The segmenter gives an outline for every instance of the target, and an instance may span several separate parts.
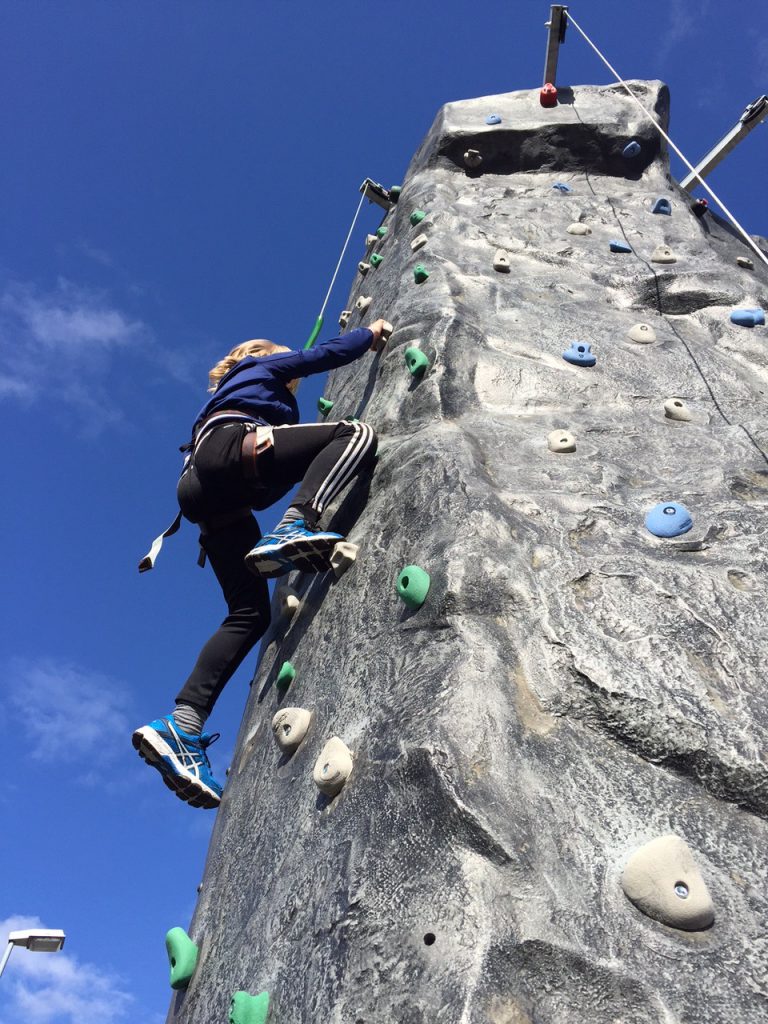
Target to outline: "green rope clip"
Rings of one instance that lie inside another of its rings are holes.
[[[296,677],[296,670],[290,662],[286,660],[282,665],[278,673],[275,684],[278,689],[282,690],[287,689]]]
[[[322,397],[318,399],[317,407],[319,411],[322,415],[327,416],[333,408],[334,402]]]
[[[402,189],[400,185],[394,185],[390,187],[389,192],[390,199],[394,204],[399,200]]]
[[[417,209],[412,212],[409,218],[411,225],[415,226],[419,224],[426,216],[425,212]]]
[[[244,991],[237,991],[232,998],[229,1013],[229,1024],[264,1024],[267,1018],[269,1010],[269,994],[265,991],[255,997]]]
[[[430,586],[430,576],[425,570],[415,565],[409,565],[402,569],[397,579],[396,586],[397,594],[411,610],[416,610],[421,607],[426,599]]]
[[[430,275],[426,268],[421,264],[417,264],[414,268],[414,278],[416,283],[422,283],[426,281]]]
[[[380,238],[384,238],[388,231],[388,227],[384,226],[380,226],[376,231],[376,235]]]
[[[379,264],[383,262],[383,256],[374,252],[369,259],[370,265],[375,269]]]
[[[198,947],[189,937],[184,929],[180,927],[174,927],[167,932],[165,939],[166,948],[170,967],[170,987],[175,990],[184,989],[188,986],[196,967],[198,958]]]
[[[415,347],[411,346],[406,349],[404,354],[406,366],[412,375],[417,378],[421,377],[429,367],[429,360],[425,353]]]

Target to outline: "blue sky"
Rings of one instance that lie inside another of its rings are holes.
[[[148,0],[2,0],[0,47],[3,159],[0,163],[0,414],[5,444],[0,722],[5,740],[5,779],[0,794],[0,945],[9,929],[36,923],[67,930],[67,947],[54,957],[16,950],[0,983],[0,1024],[160,1023],[170,1000],[163,937],[169,927],[190,922],[214,816],[178,802],[132,751],[131,729],[168,710],[202,643],[222,617],[221,597],[210,572],[196,568],[196,532],[189,526],[169,544],[153,574],[138,576],[135,563],[173,514],[179,452],[204,396],[207,369],[236,342],[258,336],[300,347],[315,320],[366,175],[389,185],[398,181],[442,102],[540,86],[549,4],[533,0],[355,2]],[[768,89],[768,32],[750,4],[651,0],[635,5],[588,0],[571,6],[575,17],[626,77],[662,78],[672,89],[672,136],[694,162],[734,123],[746,104]],[[765,176],[768,126],[760,126],[709,180],[749,231],[768,234]],[[211,755],[223,778],[242,712],[255,654],[230,683],[210,724],[223,735]],[[609,75],[572,29],[561,53],[561,84],[607,84]],[[325,321],[332,333],[368,232],[380,222],[378,207],[366,205]],[[303,418],[314,419],[321,381],[301,386]]]

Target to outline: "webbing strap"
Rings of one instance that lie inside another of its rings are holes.
[[[180,510],[172,523],[166,530],[153,541],[150,550],[140,561],[138,565],[138,571],[141,573],[152,569],[162,547],[164,539],[174,534],[179,530],[181,524],[182,514]]]

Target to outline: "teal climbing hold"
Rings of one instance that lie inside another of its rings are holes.
[[[591,344],[580,342],[573,342],[567,351],[562,353],[563,359],[572,364],[590,367],[596,365],[596,357],[591,351]]]
[[[486,116],[485,123],[488,125],[497,125],[502,122],[502,118],[497,114],[493,113]]]
[[[419,378],[423,376],[425,372],[429,367],[429,360],[425,353],[413,346],[409,346],[405,351],[404,355],[407,368],[414,377]]]
[[[660,197],[655,201],[651,212],[655,214],[671,215],[672,211],[671,204],[668,199]]]
[[[244,991],[238,991],[233,996],[230,1004],[229,1017],[229,1024],[263,1024],[267,1019],[269,1008],[269,994],[265,991],[256,996],[251,995]]]
[[[317,407],[319,411],[322,415],[327,416],[330,412],[334,406],[334,402],[322,397],[318,399]]]
[[[381,226],[375,231],[376,235],[380,238],[384,238],[388,231],[388,228],[385,226]]]
[[[372,267],[375,268],[381,263],[383,262],[383,256],[377,253],[374,253],[370,256],[369,261]]]
[[[414,278],[417,283],[422,283],[426,281],[430,275],[426,268],[421,264],[417,264],[414,268]]]
[[[752,309],[734,309],[730,315],[731,322],[738,325],[748,327],[752,327],[765,324],[765,316],[764,311],[760,308]]]
[[[286,661],[282,665],[276,678],[275,685],[280,690],[287,689],[296,677],[296,670],[290,662]]]
[[[411,610],[416,610],[424,604],[430,587],[430,576],[425,570],[416,565],[408,565],[401,570],[396,583],[397,594]]]
[[[180,927],[174,927],[167,932],[165,939],[166,948],[170,967],[170,987],[175,990],[184,989],[188,986],[197,965],[199,951],[197,946],[189,937],[185,930]]]
[[[557,190],[562,193],[568,193],[572,192],[571,186],[566,183],[560,182],[556,182],[550,187]]]
[[[397,203],[399,199],[402,190],[401,186],[397,185],[390,186],[389,193],[390,199],[393,203]]]
[[[616,253],[632,253],[632,249],[629,245],[617,240],[611,240],[609,243],[610,251]]]
[[[693,520],[687,509],[678,502],[665,502],[657,505],[648,512],[645,518],[645,526],[653,535],[661,537],[675,537],[687,532],[693,527]]]
[[[411,225],[415,226],[425,219],[426,214],[423,210],[415,209],[411,214],[409,218]]]
[[[630,159],[639,155],[641,151],[641,146],[636,140],[632,140],[623,148],[622,154],[625,159]]]

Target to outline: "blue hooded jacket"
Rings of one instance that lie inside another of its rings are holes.
[[[299,423],[298,403],[286,385],[293,379],[327,371],[353,362],[370,348],[373,338],[372,332],[367,328],[358,328],[344,335],[317,343],[311,349],[278,353],[268,356],[256,357],[248,356],[236,364],[221,380],[215,392],[199,413],[193,429],[193,437],[199,424],[220,409],[239,410],[258,423],[274,426]]]

